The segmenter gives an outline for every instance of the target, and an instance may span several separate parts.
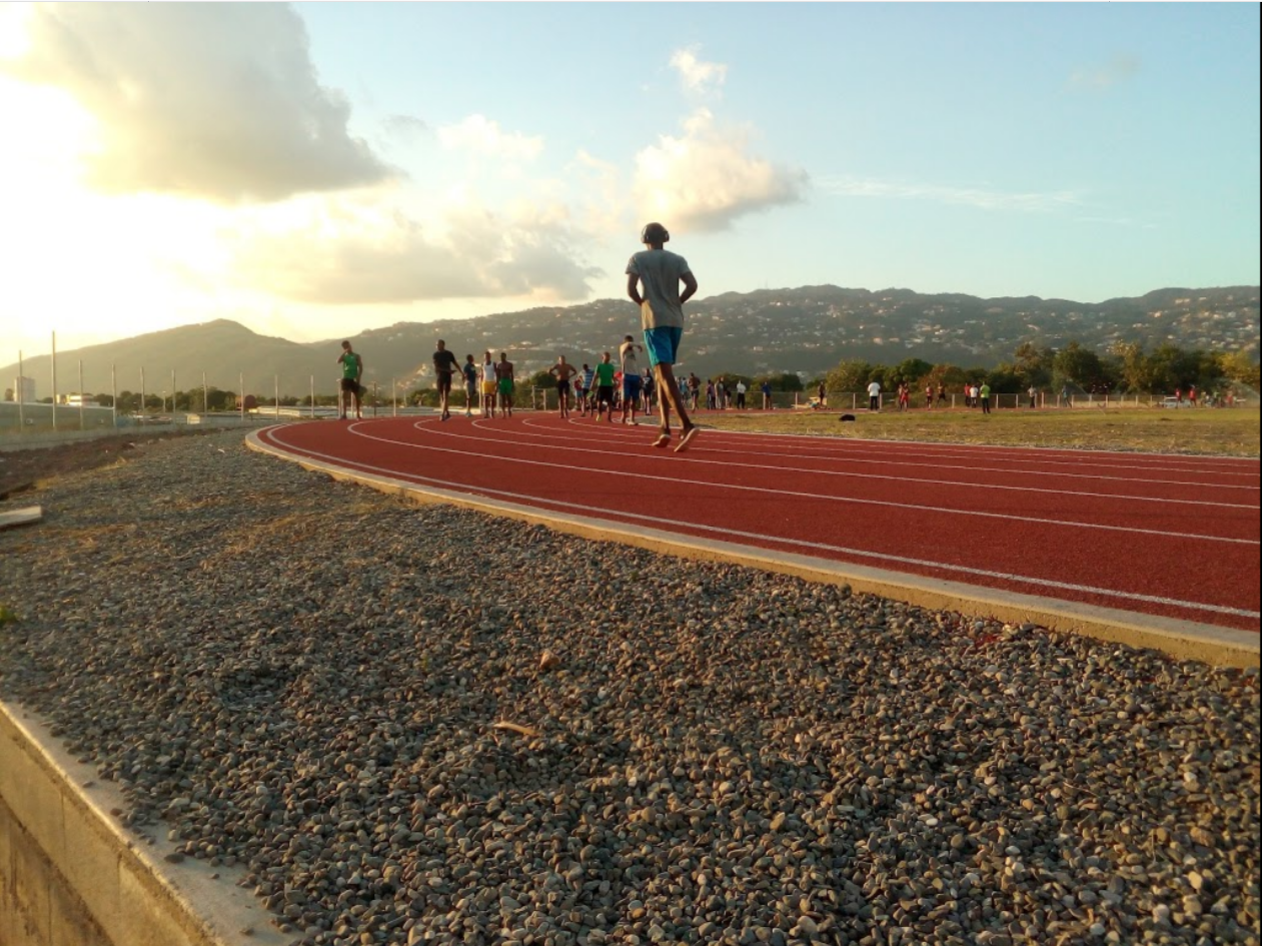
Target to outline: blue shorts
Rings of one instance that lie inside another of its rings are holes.
[[[655,366],[662,364],[671,365],[675,363],[682,336],[682,328],[676,327],[658,327],[644,330],[645,346],[648,352],[650,365]]]
[[[623,394],[624,400],[630,401],[634,401],[638,399],[642,389],[642,378],[638,375],[633,375],[623,377]]]

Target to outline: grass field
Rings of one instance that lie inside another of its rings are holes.
[[[1030,410],[1008,409],[985,415],[976,410],[913,410],[903,413],[887,409],[876,415],[857,410],[855,423],[839,423],[839,412],[795,410],[739,414],[698,411],[697,423],[718,429],[820,435],[857,439],[876,439],[1034,447],[1129,451],[1249,457],[1260,456],[1260,410],[1243,408],[1165,410],[1157,408],[1098,408]]]

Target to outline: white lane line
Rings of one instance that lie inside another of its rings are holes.
[[[1258,504],[1234,503],[1202,499],[1177,499],[1121,493],[1110,493],[991,483],[962,482],[958,480],[939,479],[831,469],[821,469],[707,459],[697,454],[724,453],[747,458],[750,452],[714,450],[704,438],[699,450],[692,451],[683,459],[695,464],[721,465],[725,470],[736,469],[768,471],[779,474],[805,474],[828,477],[839,477],[864,481],[887,481],[908,485],[919,484],[976,490],[989,490],[1061,496],[1068,496],[1137,502],[1156,503],[1166,506],[1171,504],[1255,511],[1260,508]],[[627,457],[625,450],[604,450],[592,445],[592,438],[581,438],[585,445],[584,454],[600,454]],[[445,436],[462,436],[454,429],[443,428],[430,430],[433,425],[418,423],[413,427]],[[677,463],[677,458],[655,451],[642,457],[650,460],[669,459]],[[512,433],[515,445],[548,450],[547,445],[521,444],[521,434]],[[580,438],[531,433],[524,436],[539,438],[575,440]],[[791,459],[802,459],[782,454],[774,455]]]
[[[1178,599],[971,567],[816,542],[808,542],[675,519],[668,523],[651,516],[560,500],[548,499],[491,488],[474,488],[465,483],[405,472],[355,461],[305,448],[293,447],[274,437],[278,446],[302,456],[320,459],[349,470],[380,474],[389,478],[446,489],[465,494],[499,498],[529,506],[545,505],[602,517],[612,516],[650,524],[659,529],[668,529],[672,525],[725,537],[733,536],[797,548],[803,548],[956,573],[1082,593],[1247,618],[1261,618],[1262,613],[1233,607]],[[461,452],[421,446],[420,449],[436,449],[442,452]],[[537,465],[556,466],[552,464],[528,461]],[[265,430],[262,434],[273,435]]]
[[[1020,469],[949,464],[938,462],[916,462],[913,454],[878,457],[860,456],[844,449],[809,453],[785,453],[760,450],[762,454],[798,459],[814,459],[827,462],[842,461],[849,463],[947,470],[963,470],[969,472],[992,472],[1016,476],[1036,476],[1111,481],[1147,485],[1151,484],[1194,487],[1198,490],[1216,489],[1258,491],[1258,483],[1222,483],[1204,480],[1174,479],[1149,479],[1146,475],[1152,472],[1170,472],[1156,467],[1140,465],[1130,467],[1137,475],[1125,476],[1066,472],[1038,469]],[[806,441],[813,446],[831,446],[831,438],[782,435],[707,429],[704,447],[707,451],[748,454],[749,450],[723,450],[724,437]],[[1178,470],[1182,473],[1257,478],[1257,474],[1202,470]],[[928,459],[938,456],[955,460],[969,459],[967,454],[926,452],[923,456]],[[537,418],[527,418],[522,425],[534,429],[549,430]],[[1092,462],[1084,457],[1083,461],[1071,463],[1076,467],[1103,465]],[[1046,461],[1023,458],[1013,455],[1015,461],[1031,463]],[[570,425],[587,426],[572,420]],[[624,427],[620,433],[630,433]]]
[[[894,447],[913,448],[912,455],[921,454],[927,457],[939,456],[966,459],[977,453],[987,453],[1000,458],[1005,457],[1022,462],[1054,463],[1074,466],[1093,465],[1115,467],[1119,461],[1138,470],[1163,470],[1187,474],[1222,475],[1257,478],[1262,472],[1258,458],[1247,457],[1209,456],[1128,451],[1074,450],[1068,447],[1013,446],[984,444],[950,444],[925,441],[886,440],[823,435],[776,433],[709,428],[716,433],[735,437],[768,438],[795,440],[820,444],[881,448]],[[1232,466],[1247,466],[1253,469],[1235,470],[1225,468]],[[1170,465],[1164,468],[1155,466],[1157,462]],[[1048,456],[1032,456],[1041,453]]]
[[[652,481],[750,493],[758,493],[777,498],[799,498],[808,500],[877,507],[1054,526],[1075,529],[1083,529],[1252,546],[1262,544],[1258,539],[1246,539],[1067,520],[1050,519],[1000,513],[870,499],[864,499],[727,483],[612,469],[602,471],[603,475],[634,478],[637,482]],[[573,472],[573,464],[505,457],[501,454],[476,452],[467,448],[450,448],[374,436],[359,430],[360,423],[349,426],[351,432],[365,439],[408,448],[568,471]],[[484,438],[465,437],[447,430],[432,430],[447,437],[484,442]],[[422,431],[425,425],[418,423],[412,426]],[[625,456],[620,452],[613,455]]]

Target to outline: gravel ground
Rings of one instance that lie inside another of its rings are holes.
[[[186,856],[239,865],[295,941],[308,944],[774,944],[1259,943],[1259,706],[1257,674],[1171,661],[1156,653],[964,618],[744,568],[682,561],[442,506],[416,507],[244,449],[240,432],[146,444],[109,469],[68,474],[18,498],[46,507],[42,525],[0,532],[0,601],[18,620],[0,620],[0,692],[46,714],[77,755],[123,786],[137,832],[170,832]]]

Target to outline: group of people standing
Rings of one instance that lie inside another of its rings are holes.
[[[560,416],[569,418],[572,408],[577,408],[582,416],[594,415],[611,423],[614,411],[621,411],[622,423],[635,423],[639,411],[651,412],[656,392],[656,384],[652,374],[645,376],[641,371],[638,354],[644,352],[644,346],[636,343],[633,336],[626,335],[618,350],[619,363],[615,368],[611,352],[604,352],[600,361],[594,368],[585,363],[579,368],[569,363],[563,354],[549,372],[556,381]]]
[[[513,363],[509,361],[505,352],[501,352],[498,361],[494,360],[491,351],[485,350],[482,363],[476,364],[473,354],[467,354],[464,365],[459,364],[454,354],[447,349],[445,341],[440,339],[433,357],[440,408],[440,420],[445,421],[450,418],[449,400],[455,376],[459,371],[466,394],[465,417],[471,416],[474,403],[479,404],[483,417],[496,418],[497,406],[501,417],[511,417],[513,412],[513,399],[515,391],[515,371]]]

